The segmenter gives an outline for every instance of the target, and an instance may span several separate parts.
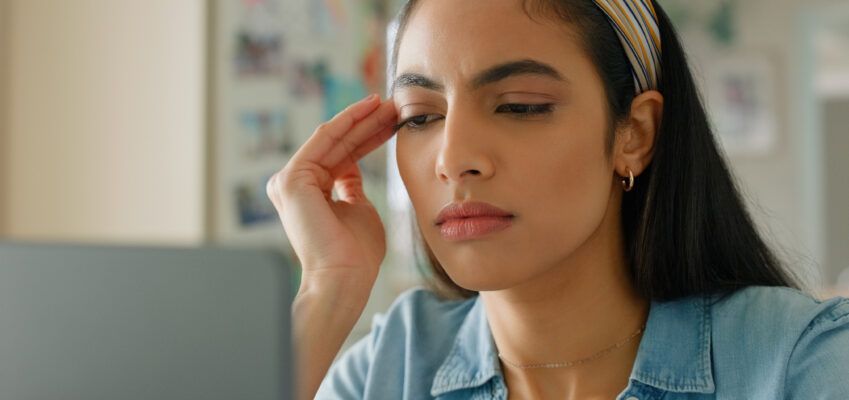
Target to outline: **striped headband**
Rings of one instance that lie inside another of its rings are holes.
[[[616,31],[631,65],[636,87],[637,94],[650,90],[657,90],[661,72],[660,68],[661,46],[657,15],[652,0],[594,0],[597,6],[606,14],[608,19]]]

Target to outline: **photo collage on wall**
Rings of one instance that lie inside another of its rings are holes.
[[[214,20],[215,42],[214,128],[215,134],[215,211],[214,236],[217,241],[250,243],[259,245],[280,241],[282,229],[273,206],[266,196],[266,183],[273,174],[280,170],[320,123],[333,117],[336,113],[370,93],[383,93],[385,31],[388,0],[319,0],[306,2],[285,0],[217,0]],[[365,157],[360,163],[367,194],[379,210],[385,202],[385,156]]]

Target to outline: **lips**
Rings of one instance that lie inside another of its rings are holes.
[[[498,218],[511,217],[515,216],[511,213],[485,202],[469,201],[465,202],[457,202],[451,203],[443,208],[438,215],[434,224],[438,226],[443,224],[447,221],[471,218]]]
[[[438,226],[440,235],[446,240],[452,242],[463,241],[486,238],[495,233],[506,229],[512,226],[513,222],[513,217],[474,217],[454,219],[449,219]]]

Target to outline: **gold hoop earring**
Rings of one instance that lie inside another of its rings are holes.
[[[627,179],[623,178],[622,181],[623,188],[625,192],[629,192],[633,189],[635,185],[633,172],[628,167],[627,169],[629,177]]]

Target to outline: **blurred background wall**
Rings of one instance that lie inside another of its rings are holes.
[[[819,0],[802,3],[789,0],[749,0],[706,2],[702,5],[688,1],[661,0],[673,17],[685,17],[677,19],[697,78],[703,84],[703,91],[709,100],[714,94],[709,79],[720,60],[728,58],[756,62],[765,59],[772,74],[772,111],[774,115],[773,144],[763,154],[729,154],[732,165],[750,205],[750,209],[765,235],[777,245],[783,256],[790,264],[809,273],[814,284],[832,284],[840,272],[849,267],[845,258],[837,258],[832,252],[849,244],[849,235],[831,236],[830,226],[846,226],[849,220],[842,219],[838,204],[849,204],[849,199],[839,187],[845,185],[845,180],[834,181],[826,172],[826,164],[845,164],[845,160],[826,161],[830,155],[826,133],[841,131],[844,135],[849,129],[835,119],[825,120],[824,113],[827,104],[840,107],[834,100],[849,97],[847,87],[821,82],[835,82],[848,75],[849,63],[833,57],[833,53],[848,52],[849,3],[838,0]],[[697,23],[699,6],[714,8],[702,24]],[[711,109],[715,121],[722,118],[722,110]],[[824,50],[822,41],[833,38],[832,48]],[[724,22],[720,9],[727,6]],[[687,29],[697,25],[701,29]]]
[[[8,130],[8,94],[9,96],[8,81],[9,76],[8,69],[9,53],[8,46],[9,8],[6,0],[0,0],[0,233],[6,233],[7,196],[8,190],[7,177],[9,169],[7,164],[8,160],[8,151],[9,147],[7,138]]]
[[[94,0],[3,0],[3,88],[2,120],[5,134],[2,150],[2,235],[11,238],[114,242],[200,243],[204,236],[204,132],[205,22],[206,2],[199,0],[174,1]]]
[[[825,164],[825,196],[826,204],[824,208],[827,214],[825,235],[827,246],[823,264],[827,267],[824,272],[826,282],[833,282],[837,285],[845,287],[849,286],[849,248],[847,244],[849,237],[849,179],[845,169],[847,165],[847,151],[849,151],[849,96],[825,100],[823,109],[825,132],[824,147],[826,151]]]

